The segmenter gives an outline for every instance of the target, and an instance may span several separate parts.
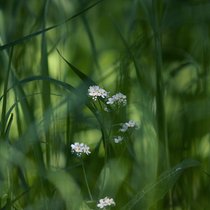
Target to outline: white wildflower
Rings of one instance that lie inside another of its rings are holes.
[[[107,206],[115,205],[115,203],[113,199],[114,198],[110,198],[106,197],[104,198],[99,200],[98,205],[97,203],[97,207],[102,209],[106,207]]]
[[[88,95],[90,96],[95,100],[97,100],[98,96],[99,97],[105,98],[108,97],[108,93],[107,91],[103,89],[98,86],[90,86],[88,90]]]
[[[71,146],[72,152],[81,153],[82,153],[82,148],[80,144],[81,143],[75,142],[77,143],[71,144]]]
[[[137,124],[132,120],[131,120],[127,122],[123,124],[122,123],[122,127],[120,129],[121,132],[125,132],[130,128],[137,128]]]
[[[87,154],[88,156],[91,152],[90,151],[90,148],[86,145],[84,145],[83,148],[83,153]]]
[[[121,136],[118,136],[114,137],[114,142],[117,143],[121,142],[123,139],[123,137]]]
[[[72,152],[75,153],[80,156],[83,152],[84,153],[88,155],[91,153],[90,150],[90,149],[86,144],[82,143],[75,142],[77,143],[71,144],[71,146]]]
[[[124,94],[120,93],[118,93],[114,95],[111,97],[107,99],[109,100],[105,103],[110,104],[115,104],[125,106],[127,103],[127,98]]]

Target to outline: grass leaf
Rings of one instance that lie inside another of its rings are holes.
[[[47,32],[61,26],[62,25],[76,18],[82,14],[86,12],[97,5],[98,4],[104,0],[100,0],[96,2],[79,12],[67,19],[62,22],[46,28],[35,32],[25,36],[21,38],[11,42],[4,45],[0,46],[0,51],[7,49],[18,44],[20,44],[28,40],[32,39],[32,38]]]
[[[85,84],[90,85],[96,85],[96,83],[90,78],[77,68],[72,64],[65,59],[61,54],[58,49],[57,51],[61,57],[68,65],[77,76],[83,81],[84,81]]]
[[[186,170],[193,167],[197,167],[201,164],[198,161],[194,160],[184,160],[184,161],[177,165],[173,168],[165,172],[153,183],[146,187],[134,196],[132,200],[127,203],[122,209],[123,210],[129,210],[136,206],[138,206],[138,208],[147,209],[153,205],[159,200],[163,198],[168,191],[172,188],[177,181],[181,174]]]

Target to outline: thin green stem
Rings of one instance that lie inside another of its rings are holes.
[[[48,56],[47,47],[47,43],[46,34],[44,33],[42,34],[41,47],[41,69],[42,67],[41,74],[44,76],[49,76]],[[51,90],[50,89],[50,84],[43,81],[42,88],[43,92],[42,90],[43,115],[48,110],[51,105],[51,101],[50,94]],[[50,132],[48,131],[49,123],[45,118],[44,121],[44,129],[46,130],[45,134],[46,142],[46,163],[48,168],[50,166],[51,158],[50,153],[51,155],[51,149]],[[43,21],[42,25],[44,30],[46,23],[46,19],[50,0],[45,0],[43,10]]]
[[[6,117],[7,101],[7,91],[9,80],[10,73],[12,60],[13,52],[13,46],[10,51],[9,60],[8,68],[6,74],[4,86],[4,93],[2,109],[1,123],[0,132],[0,136],[3,140],[4,139],[7,120]]]
[[[12,200],[12,191],[13,191],[12,187],[12,183],[11,170],[9,164],[7,167],[7,172],[8,182],[8,186],[9,190],[8,197],[7,201],[8,205],[7,209],[10,210],[12,209],[10,204]]]
[[[91,202],[93,199],[90,189],[88,182],[86,173],[84,165],[84,161],[82,159],[82,169],[85,181],[85,182],[88,192]]]
[[[152,1],[153,5],[153,28],[155,47],[155,53],[156,73],[156,106],[157,112],[156,110],[157,118],[157,123],[158,137],[160,142],[163,142],[165,151],[166,167],[168,170],[170,167],[170,163],[169,148],[167,132],[167,126],[165,112],[165,105],[164,101],[165,87],[164,87],[162,71],[163,67],[162,49],[161,36],[160,27],[158,21],[157,9],[155,7],[155,3],[156,2]],[[171,189],[169,192],[169,201],[170,209],[173,208],[172,195]]]
[[[158,136],[159,140],[163,142],[165,147],[166,161],[167,166],[165,167],[170,168],[169,154],[168,143],[167,128],[165,112],[165,108],[164,99],[165,89],[163,81],[162,70],[163,67],[162,50],[161,35],[160,28],[158,25],[156,14],[156,10],[154,7],[154,1],[153,3],[153,9],[154,13],[153,22],[153,28],[155,47],[155,54],[156,74],[156,104],[157,112],[156,110],[157,118],[157,124]]]
[[[162,50],[160,38],[160,36],[156,31],[155,36],[155,40],[156,68],[156,89],[157,93],[156,93],[157,113],[157,124],[159,140],[163,142],[164,142],[166,158],[166,167],[168,168],[170,167],[169,154],[168,145],[167,128],[165,112],[164,97],[164,93],[165,91],[163,83],[162,74]]]
[[[104,116],[102,115],[100,122],[101,130],[102,134],[102,138],[104,147],[105,154],[104,161],[104,168],[103,179],[102,183],[101,187],[102,185],[101,190],[102,188],[101,193],[102,193],[105,186],[105,182],[107,173],[107,169],[108,165],[107,167],[108,157],[108,145],[107,143],[108,135],[105,128],[104,127],[105,123],[106,124],[104,121]],[[103,107],[100,100],[98,100],[98,101],[101,111],[103,111]]]

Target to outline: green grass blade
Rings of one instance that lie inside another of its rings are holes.
[[[52,26],[46,28],[35,32],[25,36],[21,38],[11,42],[4,45],[0,46],[0,51],[7,49],[18,44],[20,44],[37,36],[54,29],[61,26],[62,25],[63,25],[68,22],[76,18],[89,10],[94,7],[98,4],[104,0],[100,0],[92,4],[86,8],[77,13],[69,18],[58,24],[56,24]]]
[[[41,42],[41,74],[46,77],[49,77],[48,54],[47,49],[47,43],[46,34],[44,33],[42,33]],[[50,84],[43,81],[42,86],[42,103],[43,113],[45,113],[51,106],[50,88]],[[48,127],[49,127],[48,124],[47,120],[44,119],[44,129],[46,132],[45,131],[46,147],[46,163],[49,168],[50,162],[50,154],[51,146],[50,135]],[[43,19],[42,17],[43,22],[42,24],[44,29],[46,24],[46,20],[49,3],[49,0],[45,0],[44,4],[43,13]]]
[[[100,71],[100,67],[98,59],[98,55],[95,43],[94,37],[92,32],[88,21],[86,17],[84,16],[86,15],[82,15],[82,19],[87,35],[90,43],[91,51],[92,49],[93,58],[96,66]]]
[[[9,133],[13,119],[13,114],[11,114],[9,119],[8,120],[7,126],[6,127],[5,134],[4,134],[6,139],[8,139],[9,135]]]
[[[8,67],[5,80],[3,81],[5,81],[4,86],[4,93],[2,109],[1,116],[1,121],[0,134],[0,138],[4,139],[5,130],[6,126],[6,117],[7,101],[7,92],[9,80],[10,75],[11,67],[13,52],[13,47],[12,47],[10,52],[9,59]]]
[[[60,86],[69,91],[74,91],[75,89],[74,87],[67,83],[54,79],[50,77],[40,76],[33,76],[26,78],[19,81],[20,84],[26,84],[30,82],[37,81],[47,81],[59,86]]]
[[[91,78],[86,75],[72,64],[65,59],[61,54],[58,49],[57,51],[61,57],[68,65],[79,78],[84,82],[86,83],[84,84],[91,85],[96,85],[96,84]]]
[[[86,204],[84,202],[81,196],[81,194],[78,186],[69,174],[68,174],[64,171],[58,171],[54,172],[49,172],[47,177],[50,182],[55,186],[55,190],[59,192],[61,195],[66,204],[66,209],[70,210],[79,210],[81,209],[90,210]]]
[[[134,196],[134,198],[123,207],[122,210],[126,210],[131,209],[136,206],[140,209],[147,209],[153,205],[159,200],[163,198],[174,185],[177,181],[181,174],[183,174],[186,170],[195,167],[197,167],[201,164],[197,161],[193,160],[184,160],[184,161],[177,165],[173,168],[163,173],[157,180],[157,181],[153,183],[146,187]]]

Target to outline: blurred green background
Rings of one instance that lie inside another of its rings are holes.
[[[209,83],[210,53],[210,2],[206,0],[120,0],[116,1],[106,0],[98,1],[86,0],[12,0],[6,1],[0,0],[0,205],[0,209],[41,209],[45,210],[60,209],[96,209],[97,200],[104,196],[114,197],[116,204],[112,209],[193,210],[209,210],[210,184],[210,87]],[[121,92],[127,96],[128,103],[126,107],[109,114],[105,113],[98,104],[94,104],[87,95],[87,90],[92,81],[112,93]],[[110,136],[118,130],[111,130],[116,125],[130,119],[136,120],[140,128],[128,135],[122,144],[115,144]],[[91,146],[91,155],[81,160],[72,155],[70,144],[76,141],[83,142]],[[90,198],[85,179],[86,175],[92,195]],[[81,166],[84,166],[86,173],[84,174]]]

